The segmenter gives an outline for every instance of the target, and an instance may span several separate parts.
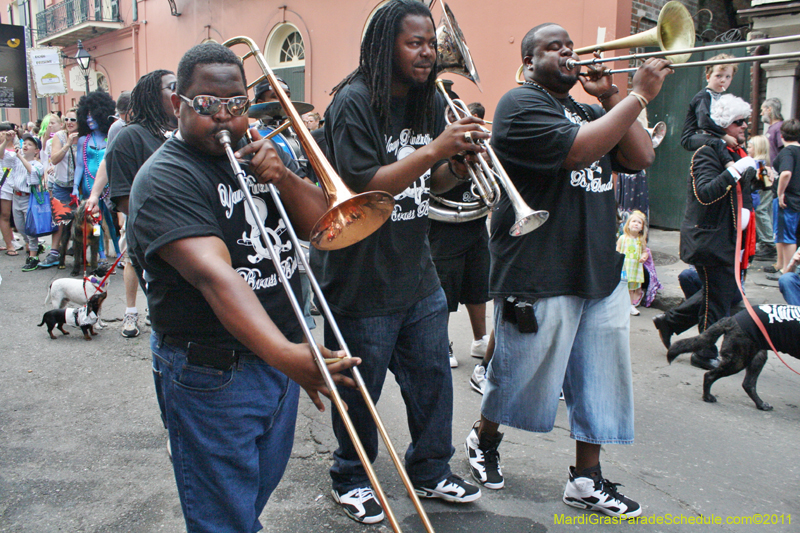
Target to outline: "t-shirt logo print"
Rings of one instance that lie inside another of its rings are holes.
[[[583,188],[588,192],[602,193],[613,189],[613,182],[610,177],[607,183],[602,183],[603,174],[601,165],[599,160],[591,164],[589,167],[579,171],[572,171],[570,174],[570,186]],[[575,124],[585,124],[589,123],[580,116],[566,108],[564,109],[565,117],[571,122]]]
[[[402,192],[394,197],[396,202],[391,218],[394,221],[410,220],[427,216],[429,208],[429,189],[427,185],[431,170],[427,171]],[[411,154],[417,149],[406,142],[429,140],[429,136],[414,136],[408,128],[401,133],[400,140],[392,143],[391,137],[387,143],[387,153],[396,150],[396,159],[399,161]],[[414,200],[414,204],[400,201],[409,197]]]

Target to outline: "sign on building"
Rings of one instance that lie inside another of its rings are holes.
[[[23,26],[0,24],[0,108],[31,108],[30,100],[25,32]]]
[[[55,47],[32,48],[28,52],[29,61],[37,94],[41,96],[61,95],[67,93],[66,81],[62,64],[60,49]]]

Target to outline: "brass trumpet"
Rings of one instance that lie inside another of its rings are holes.
[[[354,195],[348,190],[319,149],[288,97],[284,93],[255,43],[247,37],[235,37],[222,44],[228,47],[238,44],[247,44],[252,50],[241,59],[254,56],[265,75],[248,85],[248,90],[264,78],[268,78],[288,116],[332,206],[313,228],[311,244],[323,250],[338,249],[361,240],[379,228],[391,213],[395,200],[387,192],[377,192]],[[269,252],[275,268],[327,387],[331,391],[332,402],[338,411],[390,525],[396,533],[401,529],[353,424],[320,351],[305,321],[302,308],[290,286],[254,201],[245,174],[234,155],[229,132],[223,130],[217,134],[217,139],[224,147],[231,166],[237,178],[247,206],[257,224],[263,244]],[[320,310],[341,348],[348,357],[352,356],[304,253],[275,186],[269,182],[268,189],[283,221],[298,258],[305,269]],[[422,506],[403,464],[394,447],[358,368],[353,366],[351,373],[391,458],[422,521],[426,531],[433,532],[433,528]]]
[[[508,233],[513,236],[521,236],[538,228],[548,219],[549,213],[543,210],[535,211],[526,204],[506,173],[489,142],[482,140],[477,143],[484,147],[491,162],[491,166],[481,153],[476,153],[477,163],[468,164],[467,167],[477,195],[481,198],[481,202],[460,203],[443,199],[431,194],[432,200],[448,208],[444,209],[431,204],[429,218],[446,222],[462,222],[480,218],[499,201],[501,193],[500,185],[508,196],[515,213],[515,222]],[[442,21],[437,31],[437,55],[440,62],[438,75],[447,72],[460,75],[475,83],[480,90],[480,81],[463,35],[448,5],[443,3]],[[438,89],[445,99],[456,120],[471,115],[463,101],[450,99],[440,77],[436,82]],[[490,133],[484,127],[483,132]]]

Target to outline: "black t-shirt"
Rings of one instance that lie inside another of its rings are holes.
[[[130,124],[123,127],[108,147],[105,154],[106,166],[110,187],[110,197],[113,202],[117,198],[129,196],[133,181],[138,171],[145,162],[164,142],[164,137],[155,137],[145,128],[138,124]]]
[[[130,251],[145,271],[148,301],[153,330],[159,333],[216,347],[240,350],[245,348],[222,325],[203,295],[157,254],[164,245],[184,238],[214,236],[223,240],[231,256],[232,266],[253,289],[272,320],[290,340],[299,340],[299,327],[284,289],[281,285],[268,252],[264,247],[236,179],[226,157],[214,157],[199,151],[181,140],[172,137],[141,167],[130,193],[130,215],[128,221],[128,242]],[[266,187],[249,178],[251,191],[264,223],[280,252],[281,265],[296,295],[301,293],[295,251]],[[284,162],[293,170],[289,161]]]
[[[432,256],[435,260],[452,258],[457,257],[467,252],[475,242],[482,238],[486,241],[486,216],[474,220],[460,223],[453,223],[443,222],[430,219],[429,238]],[[472,181],[458,185],[449,191],[438,196],[444,199],[459,202],[474,202],[479,199],[472,193]]]
[[[764,304],[754,307],[754,311],[764,325],[776,349],[781,352],[800,358],[800,316],[800,306]],[[734,316],[739,325],[753,340],[760,348],[767,350],[771,349],[759,328],[746,312],[740,312]]]
[[[429,179],[431,171],[427,171],[404,191],[395,197],[396,204],[389,220],[377,231],[362,241],[343,249],[332,251],[311,250],[312,266],[331,307],[339,314],[354,317],[378,316],[407,309],[439,288],[439,280],[431,258],[428,234]],[[379,169],[405,157],[431,142],[445,128],[444,103],[438,95],[433,116],[434,126],[431,133],[415,132],[406,127],[405,99],[392,99],[392,131],[385,134],[370,104],[369,89],[360,77],[338,92],[326,112],[325,125],[329,159],[346,185],[357,193],[362,192]]]
[[[516,216],[507,194],[503,194],[497,209],[492,216],[490,246],[492,257],[489,294],[494,297],[514,295],[531,298],[570,295],[591,299],[607,297],[619,283],[624,256],[616,251],[616,207],[611,175],[613,151],[579,172],[566,170],[563,165],[581,125],[601,117],[605,112],[598,106],[577,106],[572,99],[558,100],[543,90],[527,84],[511,90],[502,97],[496,109],[493,126],[492,145],[511,180],[531,209],[550,211],[549,220],[536,230],[517,238],[508,234]],[[619,167],[622,172],[633,172]]]
[[[791,179],[785,190],[785,202],[788,208],[796,212],[800,212],[800,146],[796,145],[785,145],[774,162],[774,166],[779,174],[783,172],[787,171],[792,173]],[[780,181],[776,179],[775,181],[776,185]]]

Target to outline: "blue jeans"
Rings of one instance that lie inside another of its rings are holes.
[[[358,367],[373,401],[377,405],[388,369],[394,374],[405,402],[411,441],[405,455],[406,469],[414,485],[432,486],[450,475],[449,461],[455,451],[452,445],[452,419],[453,393],[448,351],[447,321],[448,313],[444,292],[440,289],[431,295],[415,303],[410,309],[388,315],[362,318],[334,316],[343,337],[354,357],[360,357],[363,361]],[[339,444],[330,473],[335,491],[346,492],[357,487],[369,486],[368,478],[337,410],[332,408],[333,429]],[[342,387],[339,392],[349,408],[348,412],[371,462],[375,461],[378,451],[377,429],[358,390]],[[338,345],[326,320],[325,327],[325,344],[336,349]]]
[[[173,467],[188,533],[255,532],[263,529],[258,518],[283,474],[292,449],[299,394],[299,386],[255,355],[244,356],[228,371],[187,364],[185,351],[162,342],[155,332],[151,335],[151,348],[162,378],[164,404],[172,451]]]
[[[789,272],[782,275],[779,279],[779,285],[780,291],[786,302],[790,305],[800,306],[800,275],[794,272]]]
[[[568,410],[572,439],[595,444],[632,444],[634,437],[634,412],[629,340],[630,318],[630,301],[626,282],[620,282],[612,294],[604,298],[590,300],[572,296],[560,296],[538,299],[534,304],[534,312],[538,322],[538,333],[520,333],[516,325],[503,318],[503,298],[495,298],[495,351],[487,371],[487,379],[480,412],[489,420],[507,426],[534,432],[548,432],[553,429],[562,388]]]

